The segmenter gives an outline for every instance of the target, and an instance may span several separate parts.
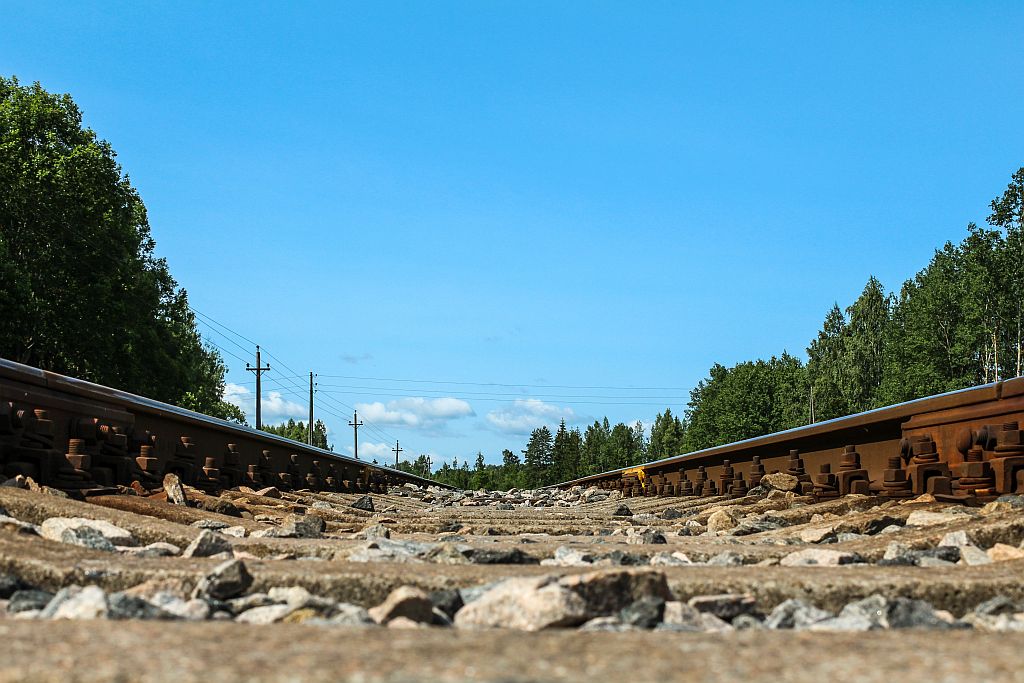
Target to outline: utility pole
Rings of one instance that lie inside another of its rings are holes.
[[[426,478],[430,478],[431,472],[432,463],[430,455],[429,454],[426,456],[427,466]]]
[[[256,366],[254,367],[246,363],[246,369],[255,373],[256,380],[255,427],[258,431],[261,429],[261,374],[270,370],[269,364],[265,367],[261,367],[260,346],[256,344]]]
[[[397,468],[399,464],[399,455],[404,449],[399,448],[399,443],[396,439],[396,444],[395,448],[391,449],[395,454],[395,467]]]
[[[354,415],[353,420],[348,423],[354,430],[354,456],[358,461],[358,428],[364,424],[358,420],[358,416],[357,411],[354,411]]]
[[[313,442],[314,416],[314,374],[311,370],[310,374],[309,395],[309,411],[308,434],[308,444],[312,446]]]

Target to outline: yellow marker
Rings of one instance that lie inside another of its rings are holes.
[[[640,483],[642,490],[646,491],[646,483],[647,475],[642,467],[637,467],[635,468],[628,469],[623,472],[623,476],[635,475]]]

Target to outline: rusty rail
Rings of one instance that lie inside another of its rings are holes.
[[[969,503],[1003,494],[1024,492],[1024,376],[1013,379],[920,399],[849,416],[557,484],[561,488],[585,484],[621,490],[627,496],[656,495],[726,495],[741,497],[767,473],[784,472],[798,477],[800,491],[823,499],[852,493],[904,497],[930,493],[938,499]]]
[[[258,487],[386,493],[389,485],[407,483],[442,486],[436,482],[391,468],[376,465],[150,399],[0,358],[0,461],[5,476],[26,475],[46,485],[83,495],[108,491],[116,485],[150,488],[159,485],[165,473],[177,473],[185,483],[210,492],[242,485]]]

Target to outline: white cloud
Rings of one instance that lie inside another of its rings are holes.
[[[489,412],[486,417],[487,422],[495,429],[504,433],[521,435],[528,434],[534,429],[546,424],[554,424],[563,419],[568,423],[573,423],[577,421],[577,414],[570,408],[547,403],[538,399],[529,398],[527,399],[517,399],[510,405]]]
[[[379,402],[357,404],[356,407],[362,418],[377,425],[388,425],[418,428],[431,428],[440,426],[451,420],[476,415],[468,402],[453,397],[434,398],[410,397],[390,401],[386,404]]]
[[[264,395],[261,407],[261,419],[264,424],[272,424],[284,422],[291,418],[298,420],[305,420],[308,416],[308,406],[285,399],[279,391],[270,391]],[[223,397],[225,401],[238,407],[246,414],[248,421],[252,423],[255,412],[254,393],[245,386],[231,383],[226,383]]]
[[[393,462],[394,453],[391,450],[392,446],[385,443],[381,443],[365,442],[360,439],[359,448],[359,459],[367,461],[377,459],[379,464],[388,464]],[[354,449],[352,445],[347,445],[345,449],[349,455],[354,455]]]

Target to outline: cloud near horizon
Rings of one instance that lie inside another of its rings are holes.
[[[512,404],[489,412],[486,416],[486,421],[494,429],[505,434],[526,435],[534,429],[546,424],[554,424],[564,419],[568,425],[578,422],[580,418],[570,407],[561,407],[538,399],[529,398],[525,399],[516,399]]]
[[[264,424],[273,424],[285,422],[289,419],[304,420],[308,417],[308,406],[285,399],[279,391],[270,391],[264,395],[261,407],[261,418]],[[246,414],[247,420],[252,421],[255,413],[254,403],[255,399],[254,392],[244,386],[232,383],[226,383],[223,395],[223,400],[238,407]]]
[[[442,427],[450,421],[475,415],[474,410],[468,402],[453,397],[435,398],[409,397],[386,402],[356,403],[356,407],[362,418],[377,425],[417,428],[435,428]]]

